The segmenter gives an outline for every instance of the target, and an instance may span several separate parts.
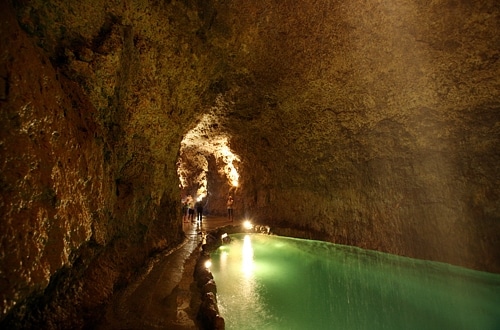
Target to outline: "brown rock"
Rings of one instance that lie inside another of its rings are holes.
[[[80,327],[95,316],[117,288],[126,285],[151,254],[180,244],[183,238],[179,198],[185,193],[197,194],[204,173],[210,200],[205,212],[225,215],[227,195],[234,196],[235,223],[247,218],[266,226],[288,228],[289,233],[413,257],[439,261],[490,272],[500,272],[500,181],[499,160],[500,130],[500,36],[498,24],[500,9],[496,0],[386,3],[373,1],[232,2],[132,1],[111,3],[94,0],[72,2],[35,0],[0,3],[0,120],[1,254],[0,327]],[[230,162],[239,174],[238,187],[222,172]],[[233,160],[215,151],[233,151]],[[179,173],[187,185],[179,188]]]

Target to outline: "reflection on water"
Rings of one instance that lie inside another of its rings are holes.
[[[254,266],[253,257],[253,250],[250,235],[245,235],[242,250],[242,269],[243,273],[246,278],[251,278]]]
[[[262,297],[263,295],[262,286],[254,274],[255,263],[251,237],[247,235],[237,240],[229,246],[222,246],[212,257],[212,272],[218,274],[216,280],[227,283],[222,290],[224,299],[218,301],[220,311],[222,315],[231,314],[236,323],[233,323],[234,329],[240,328],[237,320],[244,320],[245,324],[254,325],[259,325],[261,330],[263,325],[268,324],[269,314],[269,309]],[[218,284],[218,299],[220,299],[221,292]],[[232,329],[228,325],[226,320],[226,329]]]
[[[226,321],[226,329],[459,329],[500,329],[500,275],[474,271],[441,263],[411,259],[350,247],[321,242],[255,234],[247,235],[232,235],[232,243],[222,247],[212,254],[212,270],[217,286],[220,312]]]

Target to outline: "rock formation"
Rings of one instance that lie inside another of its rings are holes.
[[[496,0],[302,1],[218,1],[135,0],[117,1],[10,0],[0,3],[0,106],[1,214],[0,233],[1,269],[0,324],[20,327],[29,325],[82,328],[117,288],[125,285],[152,252],[177,246],[183,237],[180,213],[181,193],[195,194],[205,186],[213,213],[223,213],[227,194],[235,195],[235,218],[250,217],[257,222],[316,233],[329,241],[500,273],[500,6]],[[232,183],[234,172],[238,174],[238,184]]]

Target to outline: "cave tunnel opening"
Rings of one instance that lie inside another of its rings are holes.
[[[195,202],[201,202],[204,206],[204,213],[212,215],[223,215],[226,211],[226,202],[228,197],[238,194],[239,182],[239,168],[241,163],[240,158],[230,147],[231,135],[224,130],[216,113],[209,113],[202,116],[198,121],[195,127],[189,130],[183,137],[181,142],[177,164],[177,172],[179,177],[181,194],[181,201],[184,202],[191,196]]]

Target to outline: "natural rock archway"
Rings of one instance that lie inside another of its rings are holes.
[[[2,221],[0,225],[1,281],[0,312],[3,325],[50,324],[56,320],[61,327],[78,327],[108,300],[113,291],[126,284],[152,252],[176,247],[183,238],[180,201],[182,193],[197,194],[204,179],[213,189],[213,212],[223,212],[226,195],[234,192],[238,213],[264,223],[305,230],[335,242],[500,273],[500,38],[500,6],[496,0],[460,1],[453,0],[343,1],[176,1],[12,0],[0,3],[0,88]],[[239,176],[237,189],[219,169],[232,162]],[[215,150],[224,143],[237,158],[221,162]],[[195,140],[189,134],[205,129]],[[178,179],[186,174],[186,186]]]

